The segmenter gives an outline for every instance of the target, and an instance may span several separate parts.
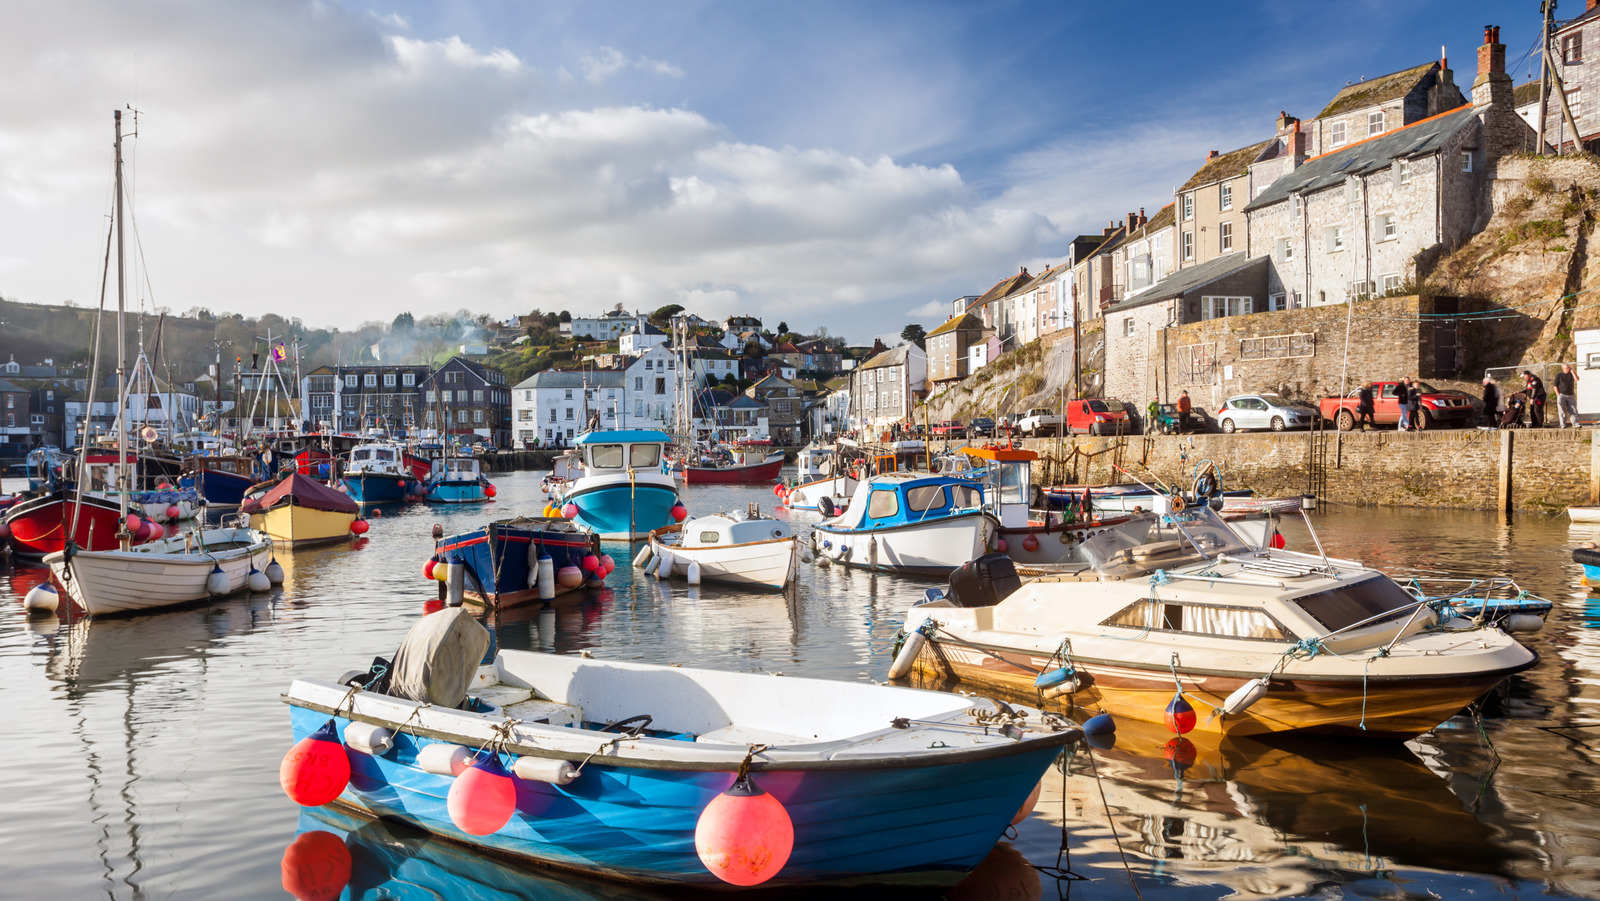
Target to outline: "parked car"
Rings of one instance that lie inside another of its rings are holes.
[[[967,435],[975,437],[993,437],[996,433],[996,422],[990,417],[976,417],[969,421],[967,428]]]
[[[1458,392],[1442,392],[1425,383],[1420,383],[1421,393],[1420,427],[1425,428],[1442,424],[1465,424],[1473,414],[1473,399]],[[1399,421],[1398,382],[1373,382],[1374,408],[1374,422],[1379,425],[1395,426]],[[1320,415],[1325,419],[1333,421],[1339,430],[1346,431],[1353,429],[1357,421],[1356,407],[1359,388],[1355,388],[1345,398],[1323,398],[1320,403]]]
[[[1048,408],[1035,408],[1018,415],[1018,428],[1022,433],[1032,437],[1042,434],[1049,435],[1056,435],[1062,428],[1066,422],[1066,417]]]
[[[936,437],[964,437],[966,433],[965,425],[955,420],[948,420],[935,423],[932,427],[932,434]]]
[[[1187,427],[1180,427],[1177,404],[1165,403],[1159,405],[1155,421],[1146,425],[1147,431],[1156,431],[1162,434],[1171,434],[1187,432],[1203,432],[1207,430],[1207,416],[1202,407],[1191,406]]]
[[[998,428],[1001,434],[1008,435],[1018,435],[1022,433],[1020,421],[1024,414],[1020,412],[1013,412],[1005,415],[998,423]]]
[[[1126,434],[1130,427],[1127,409],[1119,400],[1101,398],[1072,400],[1067,404],[1064,415],[1066,429],[1072,433],[1085,433],[1093,435],[1114,434]]]
[[[1274,431],[1311,427],[1321,415],[1317,410],[1306,404],[1292,402],[1274,394],[1248,394],[1231,397],[1218,410],[1216,415],[1219,426],[1223,432],[1231,433],[1239,429],[1270,429]]]

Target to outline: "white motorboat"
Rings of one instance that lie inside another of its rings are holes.
[[[908,628],[922,639],[896,665],[897,676],[915,667],[979,687],[1057,694],[1072,706],[1158,722],[1189,709],[1189,724],[1204,731],[1245,734],[1303,731],[1406,738],[1431,730],[1510,675],[1532,667],[1538,658],[1498,626],[1457,616],[1446,598],[1416,598],[1384,574],[1355,562],[1281,550],[1248,548],[1211,509],[1191,508],[1161,517],[1149,540],[1134,545],[1112,531],[1088,540],[1083,549],[1090,563],[1065,566],[1022,584],[1005,561],[989,556],[953,575],[948,592],[933,590],[907,611]],[[1503,619],[1508,629],[1538,628],[1538,617]]]
[[[719,514],[704,516],[653,531],[649,538],[651,553],[639,562],[659,578],[682,575],[691,582],[716,581],[784,589],[793,578],[801,550],[789,524],[752,510],[748,513]]]
[[[1570,520],[1575,523],[1584,523],[1589,524],[1600,523],[1600,506],[1569,506],[1567,510]]]
[[[265,532],[244,528],[198,530],[124,549],[101,551],[58,551],[45,556],[44,561],[75,602],[91,616],[138,612],[227,595],[248,588],[253,573],[266,580],[272,571],[272,542]]]
[[[1000,525],[985,507],[981,487],[970,479],[895,470],[863,479],[844,513],[815,525],[811,535],[812,549],[821,560],[872,570],[940,576],[984,553]]]

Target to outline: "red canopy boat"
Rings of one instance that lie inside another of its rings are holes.
[[[116,501],[88,494],[78,501],[75,491],[63,489],[17,503],[7,511],[4,520],[10,530],[18,553],[31,556],[41,556],[64,549],[69,529],[73,540],[79,548],[92,551],[115,550],[119,545],[117,534],[121,525],[122,514]]]
[[[734,463],[712,466],[698,466],[686,463],[683,470],[684,481],[689,484],[726,484],[777,482],[784,459],[784,452],[775,451],[762,460],[756,462]]]

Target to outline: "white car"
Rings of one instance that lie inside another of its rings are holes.
[[[1058,434],[1063,430],[1066,417],[1047,408],[1034,408],[1020,415],[1017,421],[1017,428],[1024,434],[1030,437],[1036,436],[1042,433],[1052,435]]]
[[[1247,394],[1230,397],[1215,414],[1219,426],[1226,434],[1242,429],[1269,429],[1273,431],[1311,427],[1320,415],[1316,409],[1304,404],[1295,403],[1273,394]]]

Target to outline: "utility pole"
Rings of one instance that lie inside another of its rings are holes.
[[[1542,156],[1546,148],[1545,132],[1551,69],[1549,62],[1549,52],[1551,44],[1551,30],[1552,20],[1557,0],[1543,0],[1542,7],[1543,22],[1541,29],[1541,69],[1540,98],[1538,114],[1536,152]]]

